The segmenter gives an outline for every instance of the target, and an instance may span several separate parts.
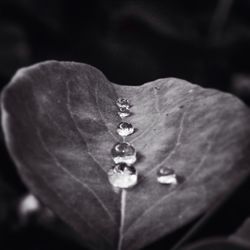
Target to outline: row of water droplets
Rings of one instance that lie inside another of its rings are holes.
[[[135,164],[137,160],[137,154],[135,149],[130,143],[126,142],[126,137],[134,133],[135,130],[132,124],[123,121],[118,124],[117,129],[117,133],[122,137],[122,141],[115,144],[111,150],[112,158],[115,164],[108,172],[108,177],[110,182],[114,187],[121,188],[130,188],[136,185],[138,181],[138,173],[136,169],[133,164]],[[158,169],[157,174],[157,182],[161,184],[177,184],[177,177],[174,170],[165,166],[163,166]],[[116,104],[119,112],[117,112],[121,119],[123,119],[131,115],[131,110],[130,112],[131,105],[128,99],[124,98],[118,98]]]
[[[115,144],[111,150],[111,155],[113,160],[115,164],[108,172],[109,181],[114,187],[123,188],[130,188],[136,185],[138,181],[138,173],[136,169],[133,164],[135,164],[137,159],[136,151],[134,147],[130,143],[126,142],[126,137],[134,133],[135,130],[132,124],[123,121],[118,124],[117,129],[117,133],[122,137],[122,141]],[[118,110],[118,114],[122,120],[123,119],[131,115],[131,110],[130,112],[131,105],[128,99],[122,98],[118,98],[116,103]]]

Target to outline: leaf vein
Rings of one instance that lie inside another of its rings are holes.
[[[126,190],[122,190],[121,193],[121,203],[120,207],[121,213],[120,224],[119,231],[118,248],[118,250],[122,250],[123,234],[125,218],[126,206],[126,197],[127,193]]]
[[[41,145],[45,152],[55,161],[56,165],[64,171],[69,172],[60,164],[62,163],[58,162],[57,158],[52,155],[49,150],[43,139],[39,128],[34,124],[32,116],[30,113],[29,109],[26,104],[25,106],[26,106],[27,113],[30,118],[31,122],[32,122],[34,127],[36,128],[35,131],[41,143]],[[72,211],[79,215],[80,218],[85,222],[88,227],[92,228],[92,229],[96,234],[101,236],[109,245],[110,243],[110,241],[102,234],[95,230],[95,228],[90,225],[82,216],[78,211],[73,208]],[[59,192],[55,190],[50,188],[50,190],[56,194],[62,201],[63,202],[68,206],[64,201],[64,200]],[[45,181],[43,175],[40,175],[41,179]],[[77,178],[76,178],[69,173],[69,176],[75,178],[77,181]],[[84,184],[80,182],[82,186]],[[90,192],[91,190],[88,189],[88,186],[87,188]]]
[[[95,158],[90,152],[87,144],[84,140],[79,127],[78,126],[73,116],[72,115],[71,107],[70,94],[70,90],[68,82],[66,83],[67,89],[67,103],[66,105],[70,116],[77,131],[82,141],[83,141],[87,148],[87,152],[90,156],[102,170],[106,173],[106,172],[101,166],[97,160]],[[109,210],[108,209],[103,202],[93,190],[94,195],[98,200],[104,210],[113,223],[115,222],[113,217]]]
[[[176,138],[177,138],[173,148],[169,153],[166,158],[165,158],[159,163],[148,172],[148,175],[150,175],[154,170],[158,168],[168,160],[173,156],[171,155],[174,155],[177,149],[181,144],[180,142],[182,134],[184,129],[183,125],[184,125],[185,116],[185,112],[183,112],[181,116],[180,123],[178,124],[180,124],[178,129],[178,133]]]
[[[156,113],[158,117],[157,119],[154,119],[154,123],[153,121],[150,126],[141,133],[136,136],[136,137],[129,142],[134,143],[135,141],[143,136],[149,132],[147,131],[151,131],[153,127],[157,124],[160,119],[160,116],[161,112],[160,114],[159,102],[159,98],[157,97],[157,93],[155,88],[153,89],[154,91],[154,107],[156,111]]]
[[[66,82],[67,94],[67,100],[66,105],[68,112],[76,130],[80,137],[82,142],[83,142],[87,149],[87,152],[90,156],[101,169],[105,172],[106,172],[101,166],[101,165],[92,154],[89,149],[87,142],[85,141],[83,137],[80,129],[75,120],[74,116],[71,114],[73,113],[71,107],[71,105],[70,90],[68,82]]]
[[[135,227],[135,225],[139,223],[142,219],[144,217],[151,211],[166,199],[176,193],[181,187],[179,186],[171,192],[164,196],[150,207],[143,212],[140,217],[139,217],[131,224],[129,228],[127,228],[126,233],[125,231],[124,236],[128,233],[131,228]],[[190,181],[191,179],[203,165],[205,162],[207,158],[208,153],[211,149],[212,143],[211,140],[208,144],[206,151],[201,159],[199,166],[192,171],[192,172],[186,180],[185,182]]]
[[[114,135],[113,134],[108,127],[106,123],[106,118],[105,120],[104,116],[101,111],[99,107],[98,96],[98,84],[99,82],[96,83],[95,94],[95,98],[97,109],[97,111],[100,116],[100,117],[103,122],[103,123],[107,129],[108,133],[116,140],[117,140],[117,137]]]

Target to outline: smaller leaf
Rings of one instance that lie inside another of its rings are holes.
[[[249,250],[250,248],[250,218],[247,218],[243,224],[240,227],[230,238],[230,239],[235,241],[249,246]]]
[[[188,247],[181,250],[249,250],[249,246],[247,246],[230,241],[226,239],[220,238],[222,239],[217,238],[219,239],[210,239],[204,240],[200,242],[195,243]]]

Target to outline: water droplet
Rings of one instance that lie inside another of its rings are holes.
[[[130,114],[129,110],[128,112],[118,112],[118,115],[121,116],[119,117],[123,119],[124,118],[129,116]]]
[[[126,163],[127,165],[131,165],[135,163],[136,161],[136,152],[133,146],[130,144],[126,142],[122,142],[124,143],[119,143],[115,144],[111,151],[111,154],[113,159],[116,164],[121,163]]]
[[[130,104],[128,99],[124,98],[121,98],[121,97],[117,99],[116,104],[119,108],[125,108],[129,109],[131,105]]]
[[[166,167],[162,167],[158,169],[157,176],[157,181],[162,184],[174,184],[174,185],[178,183],[177,177],[174,170]]]
[[[28,194],[22,199],[19,205],[19,213],[23,216],[28,216],[26,215],[31,214],[37,212],[40,208],[40,203],[37,198],[33,195],[32,194]]]
[[[138,180],[138,174],[134,166],[128,166],[127,164],[123,163],[119,163],[112,167],[108,172],[108,177],[109,181],[114,187],[123,188],[130,188],[136,185]]]
[[[124,118],[130,116],[131,113],[129,109],[124,107],[120,107],[122,108],[119,108],[118,115],[121,116],[119,117],[123,119]]]
[[[117,130],[117,132],[120,136],[125,137],[133,133],[134,133],[134,126],[133,128],[132,124],[126,122],[122,122],[118,125]]]
[[[122,112],[129,111],[129,109],[125,107],[121,107],[118,109]]]

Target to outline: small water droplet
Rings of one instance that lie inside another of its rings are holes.
[[[116,164],[121,163],[126,163],[127,165],[131,165],[135,163],[137,159],[136,156],[136,151],[132,145],[126,142],[121,142],[123,143],[119,143],[115,144],[111,151],[112,158]]]
[[[108,177],[109,181],[114,187],[123,188],[130,188],[136,185],[138,180],[138,174],[134,166],[128,166],[127,164],[123,163],[119,163],[112,167],[108,172]]]
[[[131,105],[130,104],[128,99],[124,98],[121,98],[121,97],[117,99],[116,104],[119,108],[125,108],[129,109]]]
[[[132,124],[126,122],[122,122],[118,125],[117,130],[117,132],[120,136],[125,137],[134,133],[134,128]]]
[[[123,107],[121,107],[118,109],[122,112],[129,111],[129,108]]]
[[[160,167],[157,172],[157,179],[158,183],[163,184],[174,184],[174,185],[178,183],[177,177],[174,170],[166,167]]]
[[[18,207],[18,211],[23,221],[27,220],[30,214],[31,215],[37,213],[38,213],[41,208],[40,203],[37,198],[33,195],[31,194],[27,194],[29,195],[24,196],[20,202]]]
[[[118,114],[120,117],[122,119],[129,116],[130,114],[129,110],[128,112],[118,112]]]
[[[123,118],[122,119],[131,115],[131,113],[129,109],[125,107],[120,107],[122,108],[119,108],[118,115],[121,117],[119,118]]]

